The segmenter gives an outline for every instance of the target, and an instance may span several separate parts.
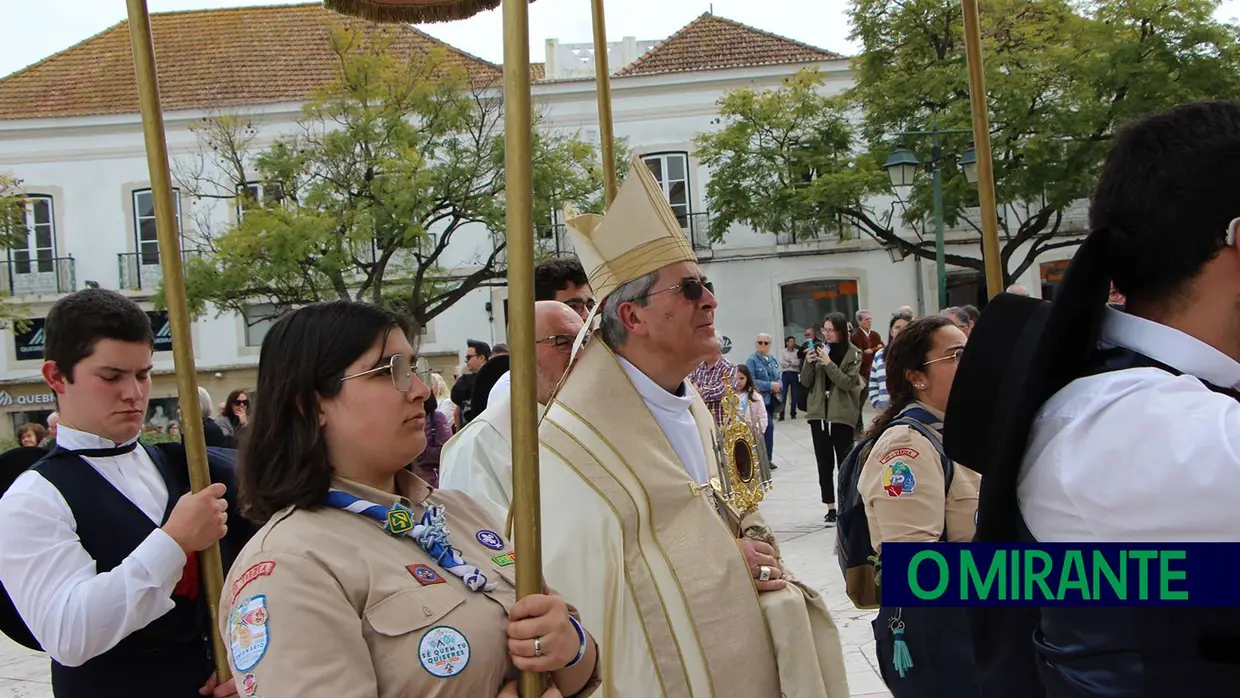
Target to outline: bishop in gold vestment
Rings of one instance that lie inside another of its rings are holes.
[[[716,302],[691,248],[646,166],[638,159],[606,217],[584,216],[570,221],[570,234],[597,295],[604,297],[601,324],[548,408],[539,428],[544,568],[548,584],[574,600],[600,645],[604,695],[619,698],[665,696],[673,698],[843,698],[849,695],[838,633],[818,593],[794,582],[756,582],[759,566],[752,564],[753,541],[739,541],[720,515],[709,481],[719,476],[711,413],[686,379],[692,368],[718,348],[713,321]],[[745,526],[773,543],[759,516]]]

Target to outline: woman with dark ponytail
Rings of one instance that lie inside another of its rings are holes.
[[[861,469],[857,489],[864,506],[872,547],[881,562],[882,545],[888,542],[967,542],[972,540],[981,475],[945,459],[941,443],[942,422],[958,363],[966,345],[966,335],[948,318],[932,316],[910,322],[886,349],[887,385],[891,400],[864,437],[875,440]],[[873,622],[880,672],[895,698],[979,697],[965,608],[895,608],[883,607]]]

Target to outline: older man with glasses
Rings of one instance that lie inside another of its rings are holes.
[[[759,514],[743,518],[715,494],[721,468],[715,447],[717,430],[711,413],[687,377],[721,349],[714,324],[717,301],[690,244],[646,164],[637,158],[606,215],[570,216],[569,234],[602,309],[596,337],[581,353],[539,425],[543,562],[547,583],[578,604],[586,626],[596,630],[607,671],[600,694],[620,696],[798,696],[849,695],[838,635],[819,594],[784,576],[780,555]]]
[[[465,491],[486,508],[493,519],[502,522],[506,519],[512,496],[511,405],[507,389],[497,393],[493,391],[484,410],[443,446],[440,458],[439,484],[441,488]],[[572,344],[584,324],[578,313],[562,302],[545,300],[536,302],[535,311],[537,400],[541,409],[548,403],[570,364]]]

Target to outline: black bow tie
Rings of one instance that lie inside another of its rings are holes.
[[[114,457],[132,452],[139,446],[136,440],[127,444],[117,447],[112,448],[86,449],[71,450],[62,448],[58,450],[64,453],[74,455],[85,457]]]

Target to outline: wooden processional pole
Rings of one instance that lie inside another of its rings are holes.
[[[126,0],[152,194],[154,199],[157,235],[167,310],[171,332],[183,437],[187,456],[191,489],[196,493],[211,485],[204,437],[203,420],[199,403],[196,371],[184,282],[179,227],[177,222],[159,90],[152,31],[146,0]],[[217,681],[224,683],[231,677],[226,650],[219,633],[218,608],[223,582],[222,558],[218,541],[200,553],[201,568],[211,623],[211,635]]]
[[[513,496],[512,509],[518,598],[543,592],[541,545],[535,354],[533,273],[534,245],[532,165],[532,118],[528,23],[528,0],[502,0],[504,35],[504,70],[505,166],[507,206],[507,242],[509,301],[509,330],[513,449]],[[373,21],[419,23],[465,19],[484,10],[494,9],[501,0],[325,0],[326,8]],[[536,672],[522,672],[519,684],[521,698],[540,698],[543,693],[543,677]]]
[[[997,226],[997,209],[990,138],[990,132],[983,60],[978,0],[962,0],[975,153],[977,162],[978,188],[981,212],[983,254],[985,266],[988,297],[992,298],[1004,290],[1002,265]]]
[[[610,206],[618,190],[610,81],[609,56],[605,21],[604,0],[591,0],[595,52],[594,57],[595,62],[600,133],[600,148],[603,167],[605,200],[605,207]]]

